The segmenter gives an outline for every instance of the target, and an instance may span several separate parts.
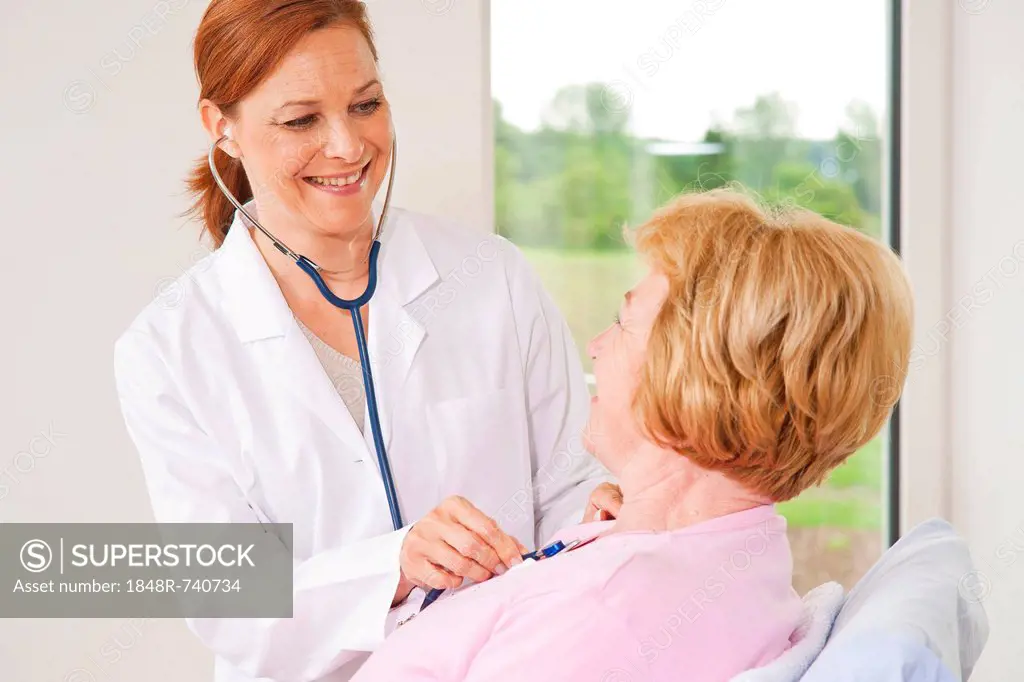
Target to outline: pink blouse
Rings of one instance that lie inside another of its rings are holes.
[[[441,599],[394,632],[353,678],[353,682],[542,680],[602,682],[663,681],[711,682],[728,679],[745,670],[768,663],[786,650],[802,615],[802,602],[791,586],[792,561],[784,519],[768,504],[670,532],[617,532],[540,562],[527,562],[486,582],[465,587]],[[589,539],[611,528],[613,520],[579,525],[559,532],[553,540]]]

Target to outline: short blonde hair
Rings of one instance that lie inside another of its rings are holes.
[[[684,454],[705,469],[719,471],[775,501],[787,500],[823,480],[826,474],[878,433],[887,420],[905,382],[912,335],[912,295],[900,261],[887,245],[804,209],[770,211],[739,191],[727,189],[682,195],[654,213],[652,218],[629,235],[641,257],[670,281],[670,292],[654,323],[633,408],[649,439]]]

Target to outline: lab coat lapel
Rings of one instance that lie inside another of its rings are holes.
[[[325,424],[329,427],[344,445],[344,456],[356,462],[371,458],[362,435],[333,383],[321,364],[306,336],[293,320],[273,352],[274,358],[271,362],[278,382],[290,392],[294,398],[301,402]]]
[[[222,270],[225,293],[224,305],[240,339],[254,357],[258,367],[267,372],[280,390],[277,394],[291,397],[300,402],[331,430],[343,444],[345,456],[357,461],[369,458],[365,441],[311,345],[296,322],[278,285],[238,214],[218,254]],[[246,208],[252,212],[254,208],[251,203]]]
[[[389,446],[393,434],[395,407],[399,400],[416,354],[426,335],[425,328],[411,312],[414,300],[439,280],[437,271],[415,229],[412,218],[405,214],[389,218],[384,228],[381,254],[378,266],[378,289],[370,304],[369,342],[372,368],[377,389],[377,400],[385,446]]]
[[[376,387],[376,396],[381,423],[381,429],[386,447],[391,443],[395,405],[401,393],[416,353],[425,336],[425,331],[422,325],[400,305],[390,289],[379,291],[370,305],[370,332],[371,368]],[[367,438],[371,435],[367,428]]]

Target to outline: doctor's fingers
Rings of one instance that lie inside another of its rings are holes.
[[[460,524],[480,538],[496,553],[505,566],[510,567],[522,562],[521,555],[527,553],[527,549],[516,539],[502,531],[496,522],[467,501],[459,498],[464,503],[455,506],[449,510],[455,520]]]
[[[439,566],[432,564],[428,561],[424,560],[417,565],[413,572],[405,574],[412,583],[420,587],[432,589],[455,589],[462,584],[463,578],[452,573]]]
[[[424,556],[432,564],[459,578],[460,584],[462,578],[468,578],[476,582],[484,582],[492,577],[492,572],[469,557],[462,554],[445,541],[432,543],[425,549]]]
[[[447,525],[439,526],[439,531],[441,539],[458,553],[485,568],[491,574],[504,572],[507,567],[494,549],[482,538],[472,531],[458,523],[453,523]]]
[[[463,577],[468,577],[477,582],[483,582],[491,577],[491,571],[461,553],[445,541],[445,524],[429,516],[415,524],[403,543],[400,558],[402,570],[411,580],[421,585],[425,584],[437,588],[451,588],[460,585]]]

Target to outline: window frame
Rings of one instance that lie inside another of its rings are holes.
[[[898,191],[893,208],[898,217],[897,243],[913,288],[915,300],[914,343],[924,343],[950,309],[953,296],[951,289],[951,226],[952,160],[951,156],[953,48],[952,27],[956,3],[892,1],[895,88],[893,98],[897,145],[891,159],[894,185]],[[951,363],[950,345],[947,339],[918,366],[912,361],[892,432],[897,449],[890,503],[898,513],[889,541],[897,539],[901,531],[933,517],[949,518],[951,510],[951,466],[952,454],[950,373]]]

